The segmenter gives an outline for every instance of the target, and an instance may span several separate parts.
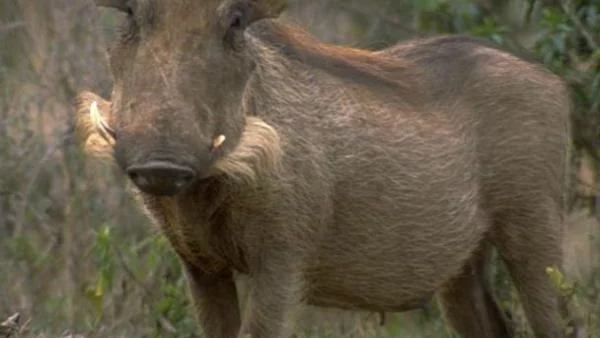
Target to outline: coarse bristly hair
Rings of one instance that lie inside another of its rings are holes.
[[[277,19],[261,21],[249,28],[248,35],[253,42],[249,44],[255,57],[264,61],[276,57],[264,49],[271,49],[271,53],[278,54],[289,61],[298,62],[307,66],[313,70],[319,70],[341,79],[350,80],[348,84],[357,85],[373,93],[391,94],[395,97],[403,97],[409,99],[415,95],[410,95],[419,84],[414,82],[420,78],[420,71],[411,61],[375,51],[324,43],[297,26],[289,22],[283,23]],[[412,82],[406,82],[407,78],[411,78]]]
[[[241,184],[254,185],[260,182],[261,174],[275,171],[279,168],[282,155],[281,140],[276,130],[271,126],[258,117],[246,117],[246,125],[238,145],[231,153],[218,160],[214,166],[215,170],[226,175],[231,180],[236,183]]]

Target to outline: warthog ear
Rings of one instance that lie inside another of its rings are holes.
[[[88,92],[84,92],[77,96],[77,112],[75,126],[75,130],[79,138],[83,142],[85,152],[95,157],[108,158],[112,158],[115,139],[115,133],[111,126],[110,111],[110,102],[103,99],[94,93]]]
[[[286,0],[225,0],[218,9],[224,17],[224,21],[228,23],[228,30],[224,40],[239,48],[239,44],[243,39],[243,33],[251,23],[264,19],[275,18],[285,9]]]

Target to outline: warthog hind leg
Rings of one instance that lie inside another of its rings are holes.
[[[519,295],[528,320],[534,332],[536,337],[553,338],[564,337],[560,294],[545,271],[549,267],[562,267],[562,220],[557,211],[559,209],[555,203],[545,199],[533,197],[530,201],[521,205],[521,209],[508,211],[497,216],[495,230],[496,235],[494,240],[497,244],[501,255],[506,264]]]
[[[460,275],[449,282],[439,294],[439,298],[444,315],[449,325],[463,338],[505,338],[512,337],[512,329],[499,307],[494,297],[486,276],[486,267],[489,261],[491,247],[487,246],[483,250],[476,254],[474,258],[466,265]]]

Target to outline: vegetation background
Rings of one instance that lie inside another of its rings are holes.
[[[90,0],[0,0],[0,318],[7,318],[18,311],[21,319],[8,319],[0,328],[0,336],[31,337],[152,337],[201,337],[195,332],[180,268],[164,238],[150,226],[130,197],[123,190],[123,178],[112,167],[83,161],[83,156],[72,135],[75,93],[86,87],[107,96],[111,85],[104,52],[105,43],[114,33],[120,19],[116,11],[95,9]],[[600,205],[598,164],[600,160],[600,1],[593,0],[294,0],[285,14],[324,40],[366,48],[380,48],[401,40],[443,33],[465,33],[489,39],[513,51],[530,53],[568,81],[574,100],[571,164],[570,212],[565,250],[567,257],[566,275],[573,284],[558,281],[571,296],[574,306],[580,309],[590,337],[600,337]],[[378,314],[306,309],[300,330],[308,337],[450,337],[441,320],[436,304],[433,300],[426,308],[404,314],[386,316],[385,326],[380,326]],[[522,337],[531,336],[524,328],[522,311],[502,265],[497,263],[492,276],[504,308],[512,311]]]

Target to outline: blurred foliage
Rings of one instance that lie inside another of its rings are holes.
[[[24,337],[55,337],[76,332],[92,337],[197,337],[181,269],[165,238],[155,231],[123,188],[125,180],[110,167],[86,161],[72,138],[71,121],[74,115],[74,95],[80,90],[91,89],[107,97],[111,83],[104,52],[105,40],[111,38],[119,18],[112,10],[94,10],[89,0],[57,0],[49,1],[3,0],[0,4],[0,196],[0,319],[19,311],[22,318],[17,335]],[[569,225],[568,274],[549,266],[549,276],[583,313],[591,335],[600,331],[600,254],[597,217],[600,213],[597,164],[600,159],[600,68],[600,3],[590,0],[370,0],[293,0],[286,14],[326,41],[368,48],[382,48],[401,40],[447,33],[469,34],[488,39],[515,53],[532,56],[566,79],[573,97],[573,134],[571,168],[573,182],[569,200],[572,211],[589,210],[589,214]],[[449,337],[434,301],[424,309],[403,315],[386,316],[386,326],[379,329],[372,314],[319,313],[306,322],[306,337]],[[526,336],[523,314],[505,269],[499,263],[494,265],[491,274],[504,309],[511,312],[520,335]],[[310,328],[331,323],[326,329]]]

